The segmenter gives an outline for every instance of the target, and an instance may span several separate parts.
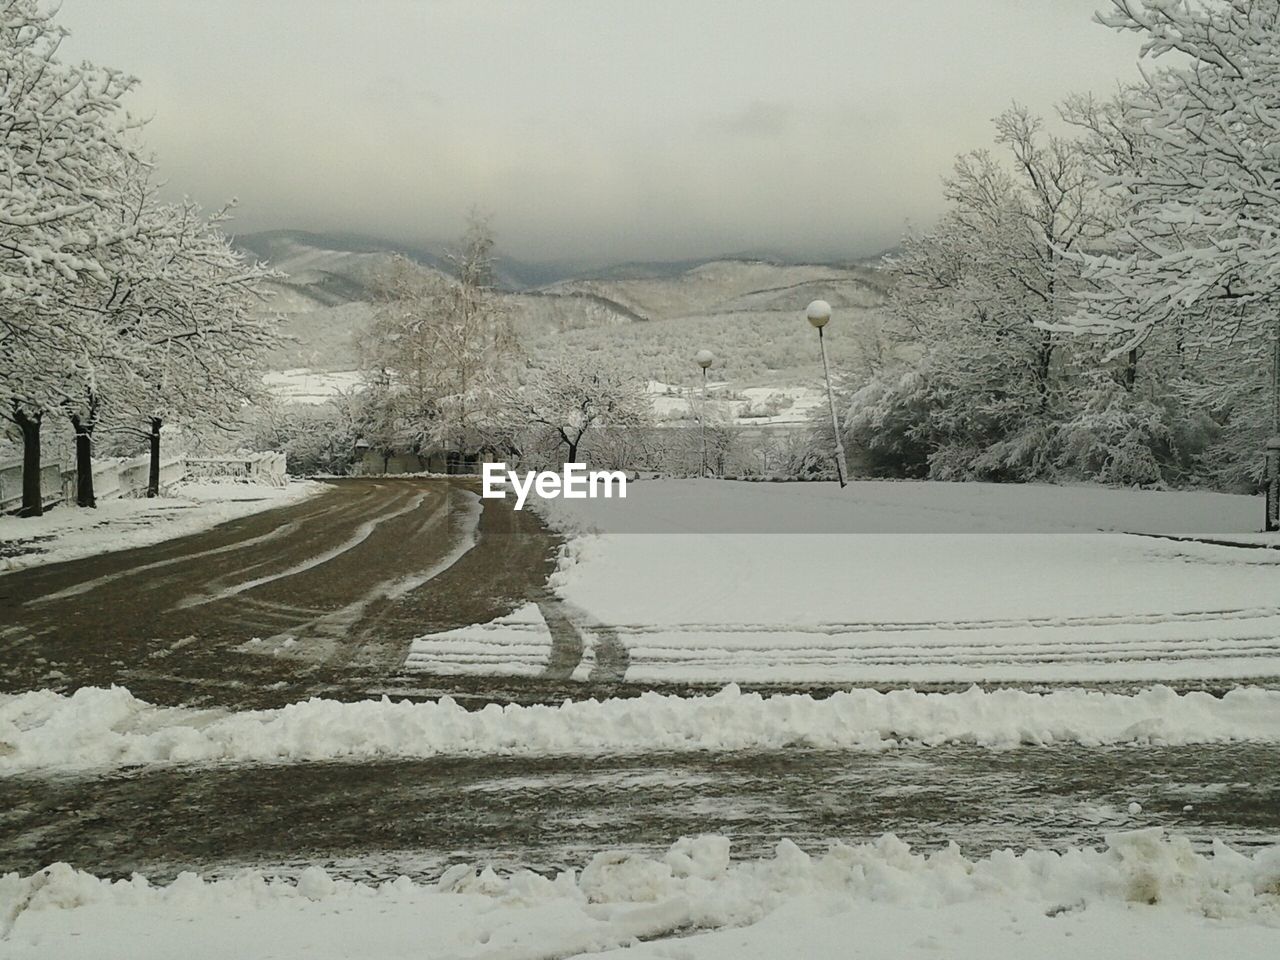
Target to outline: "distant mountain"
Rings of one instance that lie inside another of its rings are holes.
[[[865,306],[882,299],[883,279],[867,268],[834,266],[819,264],[788,264],[759,260],[724,259],[702,262],[667,275],[629,276],[565,280],[547,287],[547,292],[589,294],[613,300],[647,319],[661,320],[751,310],[776,310],[799,309],[820,294],[837,305],[857,303]]]
[[[884,268],[892,258],[899,256],[903,251],[902,245],[895,245],[874,255],[860,258],[851,262],[855,265],[870,267],[880,269]]]
[[[870,316],[885,297],[888,279],[876,264],[796,263],[768,254],[665,262],[638,262],[575,270],[572,264],[531,264],[504,257],[497,258],[498,279],[523,340],[536,354],[569,347],[614,355],[651,379],[664,379],[683,368],[685,343],[701,338],[730,355],[735,351],[735,330],[743,335],[738,343],[753,355],[737,358],[728,370],[744,376],[768,376],[768,371],[809,367],[808,351],[795,354],[787,331],[809,300],[824,298],[845,316],[845,325]],[[351,369],[357,364],[356,339],[372,318],[373,281],[398,253],[429,269],[448,273],[451,267],[446,244],[407,245],[360,235],[281,230],[238,236],[237,246],[285,275],[270,284],[270,308],[284,314],[289,344],[273,361],[276,368]]]
[[[402,255],[422,265],[448,273],[452,270],[449,258],[452,247],[447,243],[410,244],[352,233],[322,233],[292,230],[274,230],[236,236],[235,243],[241,250],[289,274],[317,269],[349,276],[355,274],[367,280],[364,267],[368,265],[381,265],[395,255]],[[522,261],[499,254],[495,259],[495,273],[499,288],[510,291],[520,291],[539,287],[578,274],[584,267],[578,263],[534,263]]]

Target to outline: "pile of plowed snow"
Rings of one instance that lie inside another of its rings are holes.
[[[1105,850],[1001,852],[979,860],[967,860],[954,845],[928,856],[917,855],[892,835],[858,847],[834,843],[827,854],[814,858],[784,839],[772,859],[733,863],[728,839],[714,835],[680,840],[659,860],[619,851],[597,854],[579,874],[571,869],[551,878],[524,871],[505,877],[470,866],[453,866],[432,886],[402,878],[376,885],[337,880],[313,865],[294,882],[268,879],[256,871],[209,883],[188,872],[166,887],[153,887],[142,877],[112,883],[59,864],[25,878],[12,873],[0,880],[0,935],[9,958],[149,957],[306,956],[318,960],[346,956],[548,957],[587,954],[629,946],[626,956],[699,958],[806,956],[864,956],[1272,956],[1280,938],[1280,846],[1246,856],[1219,845],[1208,858],[1195,853],[1185,839],[1165,840],[1157,829],[1112,836]]]
[[[625,753],[630,752],[771,749],[799,746],[833,749],[887,749],[905,740],[927,744],[968,743],[996,747],[1067,742],[1089,745],[1128,743],[1180,744],[1247,740],[1280,741],[1280,691],[1241,687],[1220,698],[1156,686],[1128,696],[1073,688],[1046,693],[972,688],[962,693],[850,690],[820,700],[807,695],[760,696],[729,686],[714,696],[685,698],[648,693],[633,699],[568,701],[558,706],[493,705],[470,712],[448,698],[435,702],[372,700],[352,703],[314,699],[273,710],[236,712],[156,707],[119,688],[84,688],[67,697],[47,690],[0,697],[0,771],[63,769],[196,761],[291,761],[346,758]]]

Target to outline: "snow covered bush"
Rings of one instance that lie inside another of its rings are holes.
[[[928,476],[930,451],[929,432],[930,410],[932,403],[925,374],[916,369],[882,374],[855,391],[846,401],[843,425],[846,447],[853,469],[874,476],[921,478]]]
[[[1171,425],[1177,411],[1142,397],[1136,397],[1119,383],[1107,377],[1101,377],[1082,408],[1060,427],[1061,452],[1057,462],[1066,470],[1107,483],[1153,485],[1164,481],[1168,469],[1179,458],[1174,429]]]
[[[1272,419],[1275,399],[1269,371],[1261,365],[1243,368],[1240,375],[1230,380],[1211,379],[1206,382],[1188,382],[1181,385],[1188,407],[1197,411],[1203,435],[1191,465],[1194,482],[1222,489],[1253,492],[1261,489],[1264,471],[1264,446],[1273,432]]]
[[[321,404],[289,404],[276,401],[266,401],[247,409],[241,439],[253,451],[280,451],[286,454],[290,474],[305,476],[321,473],[342,475],[349,472],[355,457],[355,445],[360,433],[352,414],[351,403],[340,401]]]

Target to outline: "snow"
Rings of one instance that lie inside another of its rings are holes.
[[[1159,491],[1091,485],[965,483],[856,480],[843,489],[833,482],[766,482],[646,479],[629,487],[627,501],[585,501],[551,504],[547,515],[554,521],[610,533],[758,533],[945,534],[1126,532],[1169,536],[1198,534],[1246,538],[1261,528],[1264,510],[1262,498],[1200,491]],[[1270,541],[1280,547],[1280,536],[1271,536]]]
[[[629,699],[567,701],[557,706],[492,705],[470,712],[449,698],[422,703],[384,699],[353,702],[313,699],[272,710],[234,712],[151,705],[122,688],[83,688],[68,696],[46,690],[0,696],[0,773],[86,770],[137,765],[218,761],[273,762],[337,759],[625,754],[652,751],[720,751],[798,747],[851,750],[887,750],[901,743],[969,743],[998,748],[1066,742],[1088,745],[1146,743],[1179,744],[1236,741],[1280,742],[1280,691],[1240,687],[1219,698],[1203,693],[1179,694],[1164,686],[1125,695],[1069,688],[1045,694],[1011,690],[932,694],[901,690],[885,693],[863,689],[838,692],[822,700],[806,695],[762,696],[730,686],[712,696],[683,698],[649,693]]]
[[[551,633],[537,605],[530,602],[510,614],[487,623],[466,626],[455,630],[414,638],[404,666],[409,670],[424,670],[439,675],[491,674],[496,672],[512,676],[539,676],[550,660],[552,648]]]
[[[575,534],[551,583],[583,635],[586,665],[598,656],[602,637],[627,649],[626,679],[639,682],[710,683],[1170,682],[1280,677],[1280,551],[1231,547],[1170,538],[1192,530],[1247,539],[1262,513],[1258,498],[1206,493],[1170,493],[1077,486],[862,482],[842,491],[833,484],[643,480],[629,485],[627,499],[538,502],[538,509],[556,526]],[[545,663],[551,635],[531,606],[515,616],[443,638],[451,643],[475,641],[485,659],[452,658],[435,637],[435,657],[416,657],[413,666],[438,672],[529,672]],[[1105,530],[1141,531],[1152,536],[1118,535]]]
[[[158,498],[122,498],[101,501],[93,510],[61,505],[36,518],[0,517],[0,572],[143,546],[204,531],[223,522],[303,500],[326,490],[324,484],[308,481],[292,481],[285,487],[228,480],[185,482],[174,486],[169,496]]]
[[[523,870],[506,877],[471,865],[454,865],[432,886],[401,878],[375,885],[335,879],[312,865],[294,883],[250,870],[230,879],[206,880],[188,872],[167,886],[152,886],[141,876],[111,883],[58,863],[27,878],[12,873],[0,880],[0,935],[12,960],[99,958],[306,956],[315,960],[354,956],[393,958],[428,956],[526,958],[612,954],[682,960],[848,956],[855,945],[859,957],[1188,956],[1273,957],[1280,948],[1280,846],[1246,855],[1218,843],[1209,857],[1196,854],[1184,838],[1165,839],[1158,829],[1112,835],[1104,850],[998,852],[982,859],[968,860],[955,845],[924,857],[891,835],[855,847],[838,843],[816,858],[783,839],[772,858],[734,863],[724,837],[680,838],[661,859],[612,850],[596,854],[580,872],[567,870],[549,878]]]
[[[786,424],[792,425],[808,423],[815,409],[827,401],[822,389],[807,385],[783,384],[737,388],[726,382],[714,381],[708,384],[708,398],[714,412],[737,424],[758,426]],[[650,380],[646,387],[658,423],[697,421],[702,386],[688,387]]]
[[[287,403],[315,405],[325,403],[362,386],[362,378],[358,370],[330,371],[318,371],[307,368],[292,368],[266,373],[262,379],[269,393]]]

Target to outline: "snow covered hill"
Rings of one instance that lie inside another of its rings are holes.
[[[759,261],[715,260],[696,266],[676,275],[628,279],[567,280],[547,288],[557,292],[590,292],[626,305],[647,318],[659,320],[753,309],[796,311],[820,293],[837,307],[849,305],[869,306],[875,301],[883,286],[875,270],[817,265],[793,265]],[[743,302],[755,294],[757,300]]]
[[[794,264],[771,259],[723,259],[692,263],[630,264],[599,271],[568,265],[537,266],[498,258],[499,283],[507,292],[507,303],[526,345],[534,354],[572,351],[616,359],[644,378],[688,384],[695,381],[690,355],[703,347],[717,353],[716,374],[736,388],[796,389],[815,385],[819,372],[816,344],[799,315],[805,304],[818,297],[830,301],[838,312],[829,340],[836,371],[854,369],[877,338],[885,280],[877,268],[861,265]],[[374,239],[275,230],[238,238],[240,247],[286,275],[269,286],[273,297],[268,308],[284,312],[289,343],[274,360],[275,369],[349,370],[357,366],[354,339],[370,323],[373,280],[398,251],[432,270],[448,271],[444,245],[408,247]]]

